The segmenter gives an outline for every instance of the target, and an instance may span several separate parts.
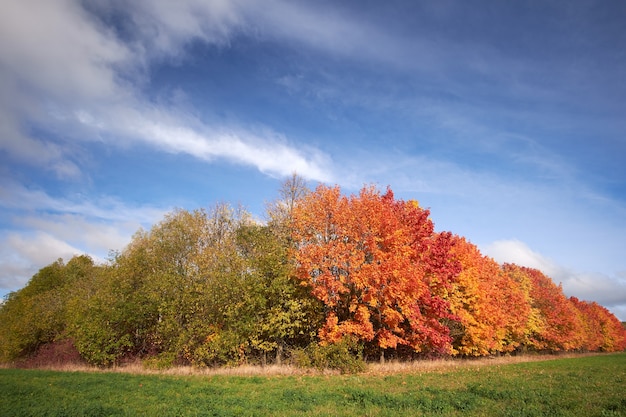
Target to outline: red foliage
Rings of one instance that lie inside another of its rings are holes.
[[[323,342],[335,342],[346,336],[352,336],[385,349],[406,345],[417,351],[449,352],[451,340],[448,327],[442,324],[442,319],[453,318],[445,297],[460,269],[458,262],[448,255],[453,243],[449,233],[436,234],[428,212],[413,201],[396,200],[389,189],[383,196],[373,187],[363,188],[358,196],[343,197],[338,187],[320,186],[296,206],[293,213],[293,239],[298,244],[294,255],[299,267],[298,274],[303,284],[310,286],[313,295],[323,302],[327,310],[326,323],[318,334]]]
[[[571,297],[570,301],[578,311],[583,325],[583,342],[581,347],[585,350],[590,351],[604,351],[608,352],[621,351],[626,350],[626,331],[619,320],[605,308],[594,302],[590,302],[582,301],[575,297]]]
[[[32,368],[61,367],[71,365],[85,365],[86,363],[77,350],[72,340],[63,340],[45,344],[39,347],[35,353],[28,357],[18,362],[15,366],[22,368]]]
[[[464,239],[447,233],[436,233],[428,212],[413,201],[396,200],[390,190],[381,195],[374,187],[363,188],[358,195],[344,196],[338,187],[320,186],[294,206],[292,237],[296,245],[293,254],[298,266],[298,277],[325,306],[326,320],[318,334],[323,343],[334,343],[348,335],[383,350],[407,347],[415,351],[444,352],[468,355],[483,355],[511,351],[523,346],[531,349],[552,351],[586,349],[618,350],[624,348],[626,338],[614,316],[595,305],[580,304],[566,298],[561,288],[539,270],[508,264],[501,267]]]
[[[528,345],[537,350],[545,350],[554,351],[579,349],[583,342],[583,324],[576,309],[563,293],[561,286],[557,286],[553,281],[539,270],[506,263],[503,267],[504,271],[523,285],[528,287],[529,301],[537,316],[533,317],[534,321],[529,325],[528,332],[529,336]]]

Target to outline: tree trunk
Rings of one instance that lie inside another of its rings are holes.
[[[283,348],[283,344],[282,341],[278,343],[278,345],[276,353],[276,364],[278,365],[282,365]]]

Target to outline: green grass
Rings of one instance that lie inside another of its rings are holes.
[[[470,366],[455,370],[442,370],[419,374],[327,376],[176,376],[0,369],[0,416],[334,416],[607,416],[626,416],[626,354],[617,354],[491,366]]]

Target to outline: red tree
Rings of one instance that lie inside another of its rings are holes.
[[[335,342],[347,335],[372,344],[382,350],[403,345],[418,351],[450,352],[451,340],[448,327],[441,321],[452,318],[445,296],[451,289],[451,284],[459,269],[459,264],[448,255],[453,242],[449,233],[436,234],[428,210],[421,209],[415,201],[396,200],[390,189],[383,196],[373,187],[363,188],[357,196],[343,197],[338,187],[321,186],[298,203],[293,212],[293,238],[297,246],[294,256],[298,264],[298,275],[303,284],[310,286],[313,295],[324,303],[326,310],[326,321],[319,333],[322,342]]]
[[[531,307],[537,314],[533,316],[533,321],[529,327],[529,333],[528,346],[537,350],[559,351],[564,350],[574,350],[581,347],[583,340],[583,326],[578,313],[574,306],[563,294],[561,286],[557,286],[553,281],[539,270],[505,263],[503,267],[506,272],[524,286],[529,286],[529,292]]]
[[[604,351],[609,352],[626,350],[626,331],[619,320],[605,308],[594,302],[590,302],[582,301],[575,297],[571,297],[570,302],[575,306],[579,313],[583,324],[583,332],[584,336],[582,346],[583,349],[589,351]]]

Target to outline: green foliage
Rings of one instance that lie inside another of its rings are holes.
[[[238,249],[246,262],[247,278],[251,289],[256,295],[254,334],[251,341],[253,347],[262,352],[278,351],[285,345],[305,345],[311,341],[320,325],[322,316],[320,303],[302,286],[294,279],[292,266],[288,258],[288,247],[285,240],[281,240],[271,227],[255,225],[249,225],[240,228],[237,232]]]
[[[256,225],[245,212],[222,204],[210,211],[198,210],[191,212],[179,210],[169,215],[149,231],[137,233],[130,245],[103,270],[96,283],[85,287],[72,299],[71,334],[80,353],[91,363],[105,366],[113,364],[128,356],[155,357],[148,365],[160,367],[164,364],[191,364],[197,366],[231,365],[246,362],[256,355],[281,350],[285,344],[310,342],[317,329],[316,301],[292,279],[286,244],[269,227]]]
[[[476,249],[466,261],[464,275],[455,276],[460,263],[450,256],[453,243],[448,233],[435,234],[427,212],[411,201],[394,200],[391,190],[382,196],[372,187],[351,200],[341,197],[339,187],[329,189],[328,198],[352,203],[351,210],[324,211],[324,203],[318,204],[302,179],[295,175],[280,189],[280,199],[268,206],[268,221],[265,225],[255,222],[245,210],[220,203],[209,210],[175,210],[148,231],[139,230],[125,249],[114,253],[107,265],[95,265],[88,256],[76,256],[64,264],[61,259],[39,270],[22,290],[9,294],[0,306],[0,362],[16,362],[37,352],[43,345],[63,340],[74,345],[82,357],[93,365],[107,366],[142,358],[148,367],[161,368],[177,365],[212,366],[273,362],[280,364],[286,351],[291,349],[291,361],[299,366],[355,372],[363,369],[362,348],[373,354],[383,350],[397,358],[408,358],[416,352],[446,352],[454,336],[456,353],[477,355],[514,350],[589,350],[618,351],[626,348],[626,331],[611,313],[596,304],[566,299],[550,279],[535,270],[505,265],[503,272],[495,263],[471,261],[484,258]],[[332,246],[310,244],[325,236]],[[299,223],[304,239],[295,239],[293,232]],[[307,224],[323,219],[322,224],[312,229]],[[515,295],[507,290],[516,283]],[[457,258],[463,255],[457,242]],[[309,249],[310,257],[298,256]]]
[[[73,258],[65,265],[61,259],[43,268],[37,272],[23,289],[10,294],[0,308],[0,362],[7,362],[22,358],[33,353],[43,344],[48,343],[65,336],[68,319],[68,301],[76,287],[89,278],[97,269],[90,258],[86,256],[78,256]]]
[[[350,338],[346,337],[336,343],[322,345],[314,342],[304,349],[293,349],[291,353],[291,362],[298,367],[309,368],[314,368],[320,370],[324,370],[329,369],[334,370],[338,370],[342,373],[356,373],[364,371],[366,366],[362,353],[362,346]]]
[[[117,264],[100,268],[90,281],[75,290],[74,295],[69,301],[68,334],[74,341],[79,353],[89,362],[95,365],[106,366],[117,363],[126,355],[139,352],[149,336],[149,325],[155,316],[155,308],[148,301],[143,290],[144,284],[137,275],[142,269],[135,270],[123,261],[119,259]]]

